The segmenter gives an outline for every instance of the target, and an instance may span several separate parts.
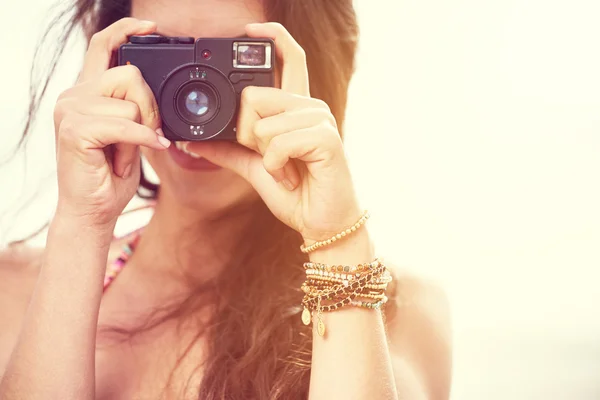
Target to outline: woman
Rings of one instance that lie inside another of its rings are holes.
[[[15,248],[2,256],[0,301],[3,325],[0,343],[1,399],[46,398],[75,399],[301,399],[447,399],[449,390],[449,350],[445,302],[438,292],[415,279],[396,274],[395,288],[388,289],[387,323],[381,310],[347,305],[332,312],[317,312],[321,299],[303,323],[304,262],[354,266],[376,260],[365,222],[354,193],[339,133],[343,121],[348,83],[352,73],[357,30],[352,2],[322,0],[170,1],[132,0],[128,2],[78,0],[75,22],[82,22],[90,34],[89,46],[77,84],[60,96],[55,109],[59,200],[44,252]],[[279,88],[248,88],[242,93],[237,142],[172,143],[164,138],[155,98],[135,66],[114,67],[113,52],[131,36],[157,32],[170,36],[217,37],[247,36],[273,38],[279,59]],[[140,184],[156,196],[153,218],[143,231],[115,241],[112,236],[115,222]],[[160,178],[160,191],[140,175],[140,149]],[[304,254],[301,250],[354,226],[344,238]],[[115,265],[114,261],[124,243],[130,244],[126,254]],[[410,305],[396,309],[401,297],[410,299]]]

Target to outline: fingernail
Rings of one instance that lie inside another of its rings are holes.
[[[125,168],[123,172],[122,177],[123,179],[127,179],[130,175],[132,170],[132,166],[131,164],[126,167]]]
[[[154,26],[155,24],[155,22],[154,21],[146,20],[140,20],[140,24],[146,26]]]
[[[163,131],[162,128],[158,128],[156,131],[156,133],[160,136],[164,137],[165,136]]]
[[[288,190],[293,191],[295,187],[294,186],[290,180],[286,178],[282,182],[283,184]]]
[[[157,136],[158,141],[163,147],[168,148],[170,146],[171,142],[169,140],[162,136]]]

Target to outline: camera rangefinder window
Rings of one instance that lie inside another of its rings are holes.
[[[239,42],[234,42],[233,48],[234,52],[234,67],[239,68],[263,68],[267,69],[271,67],[271,43]]]
[[[258,65],[264,65],[265,59],[265,50],[264,46],[248,45],[238,46],[238,64],[257,66]]]

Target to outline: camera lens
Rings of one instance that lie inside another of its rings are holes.
[[[198,81],[191,81],[181,86],[175,97],[176,110],[184,121],[190,124],[198,125],[199,124],[204,124],[214,117],[218,110],[218,106],[219,102],[217,94],[209,83]]]
[[[182,64],[171,71],[164,78],[156,95],[165,134],[177,140],[187,140],[196,141],[207,140],[218,137],[222,139],[235,139],[236,134],[233,129],[238,109],[237,104],[239,94],[235,89],[229,77],[213,66],[201,63]],[[213,47],[212,43],[197,43],[200,50]],[[202,60],[200,51],[195,55]],[[226,69],[227,73],[231,75],[231,69]]]
[[[185,101],[185,106],[188,111],[193,114],[199,116],[204,115],[208,111],[209,103],[209,98],[204,92],[194,89],[187,94]]]

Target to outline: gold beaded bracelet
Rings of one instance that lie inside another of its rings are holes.
[[[332,265],[325,264],[312,262],[308,262],[304,263],[304,267],[306,271],[316,270],[318,274],[333,273],[340,273],[338,274],[347,273],[359,273],[365,271],[370,270],[378,266],[380,262],[380,259],[375,259],[373,262],[360,264],[356,266]]]
[[[335,242],[351,234],[361,227],[371,215],[366,210],[359,220],[351,227],[337,234],[326,240],[316,242],[309,246],[300,245],[301,252],[306,254],[314,251],[322,247],[330,245]]]

